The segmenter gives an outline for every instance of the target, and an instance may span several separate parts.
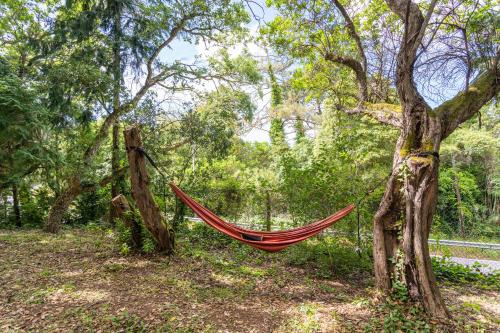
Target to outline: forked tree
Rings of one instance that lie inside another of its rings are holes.
[[[494,20],[488,21],[488,7],[491,13],[491,3],[479,1],[465,4],[445,3],[436,6],[437,1],[417,4],[409,0],[387,0],[383,15],[389,23],[393,17],[391,40],[400,38],[394,49],[393,61],[396,70],[385,70],[395,87],[401,108],[394,108],[380,100],[369,100],[370,81],[374,72],[369,70],[369,63],[374,60],[366,54],[373,54],[373,41],[368,33],[373,27],[365,27],[364,34],[359,22],[370,21],[366,11],[356,14],[337,0],[322,2],[274,1],[282,15],[271,24],[267,32],[278,48],[307,60],[323,61],[351,71],[358,87],[357,106],[345,111],[351,114],[364,114],[401,129],[393,156],[392,171],[385,188],[385,192],[373,220],[373,247],[376,287],[383,291],[389,292],[396,278],[404,283],[412,299],[420,301],[428,313],[434,316],[445,318],[450,316],[439,291],[432,269],[428,245],[428,238],[436,209],[438,188],[439,152],[441,142],[460,125],[474,116],[497,95],[500,89],[499,48],[494,43]],[[423,87],[416,78],[416,64],[438,71],[442,69],[449,80],[465,81],[463,90],[437,107],[432,108],[419,91]],[[460,64],[464,70],[460,72],[449,66],[455,62]],[[377,1],[379,11],[385,5]],[[350,39],[350,46],[345,46],[345,39]],[[383,22],[382,26],[392,24]]]

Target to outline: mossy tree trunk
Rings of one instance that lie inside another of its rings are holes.
[[[374,219],[374,248],[375,270],[377,287],[389,291],[395,279],[400,279],[406,286],[411,298],[422,302],[427,311],[437,317],[450,317],[439,291],[432,269],[428,245],[428,238],[437,203],[439,159],[437,154],[441,140],[439,120],[430,116],[425,104],[419,103],[405,106],[411,110],[404,112],[403,129],[397,144],[393,162],[393,172],[387,185],[382,201]],[[403,268],[399,273],[394,264],[399,260]]]
[[[426,311],[435,317],[448,318],[450,315],[439,292],[432,269],[428,246],[428,239],[437,203],[439,158],[438,154],[441,142],[462,123],[469,119],[496,95],[500,89],[500,74],[497,57],[491,63],[491,67],[484,72],[463,92],[434,109],[430,108],[416,89],[413,76],[416,53],[421,41],[431,12],[424,18],[417,4],[407,0],[397,1],[387,1],[391,10],[398,15],[405,25],[404,37],[397,57],[396,86],[402,109],[401,133],[397,142],[393,160],[392,173],[374,220],[374,258],[376,286],[383,291],[389,291],[394,281],[398,279],[405,283],[411,298],[422,303]],[[394,261],[402,264],[401,272],[393,265]]]

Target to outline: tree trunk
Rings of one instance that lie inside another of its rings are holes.
[[[432,269],[428,246],[428,238],[437,203],[439,159],[435,152],[439,151],[441,136],[439,120],[429,116],[424,104],[416,104],[405,106],[411,109],[405,112],[404,126],[396,147],[393,163],[393,172],[390,178],[383,198],[374,220],[374,251],[376,286],[388,292],[394,279],[399,279],[406,284],[409,295],[413,300],[421,302],[428,313],[437,317],[448,318],[449,314],[438,289]],[[394,269],[395,261],[400,260],[397,254],[398,249],[403,255],[401,262],[404,268],[400,277]],[[400,227],[398,222],[403,211],[404,206],[404,216]],[[402,243],[397,239],[402,232]],[[405,189],[402,196],[401,188]]]
[[[132,195],[140,212],[144,223],[155,239],[157,247],[160,252],[172,253],[174,248],[173,237],[173,232],[167,228],[167,226],[161,215],[160,210],[154,201],[153,196],[149,188],[149,178],[146,166],[145,158],[138,148],[142,148],[142,142],[139,130],[136,126],[124,131],[125,142],[130,169],[130,173],[132,190]]]
[[[57,196],[52,206],[51,206],[47,220],[45,224],[45,231],[53,233],[57,233],[59,230],[64,217],[70,205],[76,198],[81,192],[81,185],[79,177],[75,177],[70,180],[68,187]]]
[[[266,194],[266,214],[265,218],[266,224],[266,231],[271,231],[272,227],[271,218],[271,199],[269,191],[267,191]]]
[[[94,191],[99,187],[103,187],[110,183],[113,179],[113,175],[108,175],[100,180],[99,183],[82,185],[81,181],[79,177],[73,177],[64,191],[57,194],[54,202],[49,212],[48,218],[45,224],[45,231],[56,233],[59,229],[64,216],[70,205],[81,192],[90,192]],[[127,168],[125,167],[118,169],[116,175],[121,176],[126,172]]]
[[[173,229],[175,233],[177,231],[179,226],[183,223],[185,215],[185,208],[186,208],[185,204],[176,197],[175,200],[176,200],[175,211],[173,219]]]
[[[111,9],[114,11],[113,36],[113,43],[112,47],[113,57],[112,69],[113,75],[113,113],[120,113],[121,104],[120,97],[122,76],[121,61],[121,54],[120,50],[121,46],[121,37],[122,31],[121,27],[122,7],[120,1],[114,1]],[[120,166],[119,133],[120,127],[119,120],[116,120],[112,129],[112,158],[111,160],[113,179],[111,186],[111,195],[112,201],[120,192],[120,184],[121,180],[117,173]],[[111,203],[109,216],[112,226],[115,217],[118,215],[114,205]]]
[[[397,149],[393,161],[393,170],[386,186],[385,192],[378,209],[374,217],[373,234],[373,247],[374,269],[376,284],[377,288],[386,292],[390,290],[392,284],[391,277],[394,270],[393,263],[391,259],[396,257],[396,253],[399,246],[399,241],[398,236],[400,236],[401,229],[397,222],[401,220],[402,202],[401,188],[402,184],[398,181],[399,173],[399,166],[402,161],[399,151],[403,141],[401,137],[397,144]]]
[[[119,131],[120,127],[118,121],[113,124],[112,135],[112,157],[111,161],[113,180],[111,183],[111,192],[112,200],[120,194],[120,187],[121,177],[117,174],[120,167],[119,141]],[[114,226],[114,219],[118,216],[118,212],[116,206],[112,203],[110,207],[109,220],[110,224]]]
[[[465,236],[465,220],[462,208],[462,201],[460,187],[459,178],[458,174],[456,170],[453,170],[453,185],[457,201],[457,207],[459,224],[460,234],[463,239]]]
[[[21,227],[22,225],[20,208],[19,201],[18,189],[17,184],[13,184],[12,188],[13,202],[13,206],[15,222],[16,227]]]
[[[138,250],[142,248],[142,239],[141,228],[139,222],[134,218],[133,211],[130,206],[127,199],[121,194],[112,199],[112,205],[116,208],[117,218],[121,219],[126,228],[130,230],[131,236],[131,248]]]
[[[405,277],[406,284],[411,298],[422,302],[427,312],[437,317],[448,318],[449,314],[437,286],[431,263],[428,245],[428,239],[437,202],[439,159],[431,157],[409,157],[407,164],[410,172],[405,178],[406,211],[403,242]]]
[[[7,200],[7,196],[6,194],[2,194],[2,199],[4,211],[4,222],[7,223],[8,223],[8,217]]]

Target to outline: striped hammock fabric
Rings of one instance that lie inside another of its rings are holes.
[[[319,233],[332,225],[347,215],[356,207],[352,204],[346,207],[324,219],[315,222],[301,227],[282,231],[256,231],[239,227],[223,220],[208,209],[197,202],[189,196],[173,183],[170,183],[170,186],[177,197],[191,209],[196,215],[213,228],[237,240],[258,249],[270,252],[277,252],[289,246],[302,241]]]

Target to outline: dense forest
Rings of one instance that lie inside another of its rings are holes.
[[[194,241],[208,237],[230,253],[233,244],[188,219],[196,214],[169,189],[171,181],[214,213],[236,224],[256,230],[274,231],[302,227],[354,203],[356,209],[320,236],[284,251],[286,257],[308,252],[299,246],[347,247],[361,270],[376,276],[371,285],[383,295],[405,292],[405,301],[417,304],[426,315],[446,320],[452,317],[438,289],[427,238],[497,242],[500,238],[500,115],[497,101],[500,84],[499,8],[495,1],[342,1],[120,0],[2,0],[0,8],[0,227],[10,233],[43,230],[43,235],[96,230],[118,236],[107,239],[116,245],[115,254],[126,258],[133,253],[160,253],[165,257],[183,257]],[[309,260],[316,262],[323,254],[310,254]]]

